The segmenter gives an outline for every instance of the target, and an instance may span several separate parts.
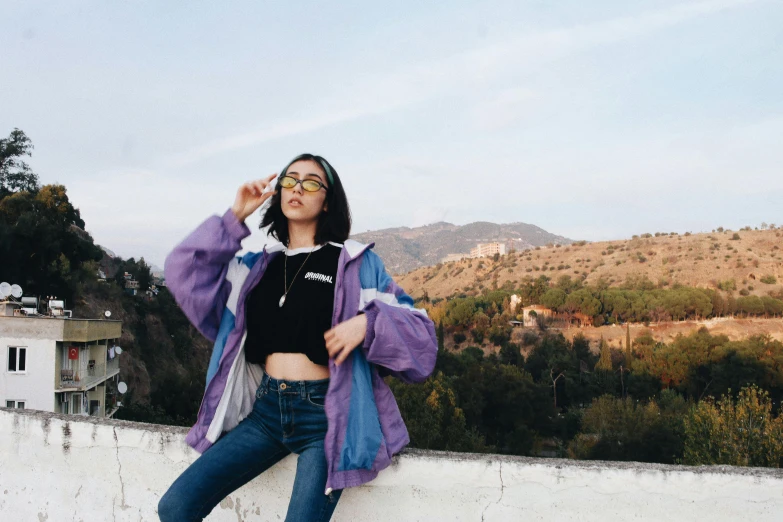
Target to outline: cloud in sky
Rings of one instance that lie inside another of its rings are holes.
[[[431,6],[415,2],[399,6],[399,13],[370,9],[246,5],[234,12],[207,6],[187,11],[150,5],[98,6],[84,13],[61,8],[56,17],[36,4],[11,7],[0,25],[0,67],[16,80],[0,86],[0,123],[24,129],[37,145],[32,163],[45,182],[64,182],[97,241],[126,257],[143,255],[159,266],[174,243],[208,215],[228,208],[240,183],[272,172],[303,149],[324,154],[337,166],[352,202],[356,231],[437,221],[527,221],[562,235],[590,239],[623,237],[651,228],[688,231],[706,224],[733,226],[783,220],[770,195],[781,195],[779,138],[783,133],[783,52],[778,45],[783,5],[763,0],[647,1],[631,4],[611,0],[585,3],[574,0],[557,3],[486,2]],[[264,242],[254,234],[251,246]]]
[[[704,0],[599,22],[560,29],[537,32],[507,41],[467,51],[430,63],[415,63],[389,74],[371,75],[340,89],[342,98],[326,100],[324,109],[300,118],[287,118],[278,122],[266,123],[262,129],[218,139],[165,159],[162,166],[184,166],[215,155],[273,140],[295,136],[364,117],[381,114],[467,86],[477,89],[487,89],[492,82],[508,72],[535,66],[571,54],[585,51],[594,46],[609,44],[640,36],[703,16],[753,3],[759,0]],[[529,90],[515,88],[503,91],[493,100],[475,105],[479,125],[494,127],[499,119],[508,122],[508,113],[521,102],[531,97]]]

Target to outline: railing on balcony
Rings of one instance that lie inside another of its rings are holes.
[[[114,358],[103,363],[97,365],[94,360],[89,362],[86,372],[79,372],[78,370],[68,369],[61,370],[60,388],[73,388],[88,389],[103,381],[108,377],[113,375],[119,371],[119,356],[115,356]]]

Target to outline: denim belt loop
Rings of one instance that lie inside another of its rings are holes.
[[[306,382],[300,381],[300,395],[301,399],[306,399],[307,395],[307,387],[305,383]]]

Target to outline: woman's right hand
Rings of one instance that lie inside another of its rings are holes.
[[[239,221],[242,222],[265,202],[269,198],[275,195],[276,191],[263,192],[278,174],[273,174],[266,178],[249,182],[244,184],[238,189],[235,202],[231,209],[234,213]]]

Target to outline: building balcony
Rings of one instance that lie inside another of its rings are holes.
[[[361,487],[346,489],[331,520],[338,521],[523,521],[534,520],[603,522],[624,521],[778,521],[783,511],[783,470],[718,466],[695,467],[624,462],[580,461],[411,450],[405,450],[374,480]],[[4,491],[3,520],[81,520],[156,521],[158,501],[178,475],[199,456],[183,442],[188,429],[87,417],[75,417],[42,412],[0,409],[0,491]],[[291,455],[224,499],[206,519],[213,522],[282,520],[285,516],[296,469],[296,455]]]
[[[115,356],[114,358],[103,363],[99,364],[89,363],[86,371],[72,370],[66,369],[60,371],[60,382],[57,391],[81,391],[89,389],[114,376],[119,373],[119,356]]]

